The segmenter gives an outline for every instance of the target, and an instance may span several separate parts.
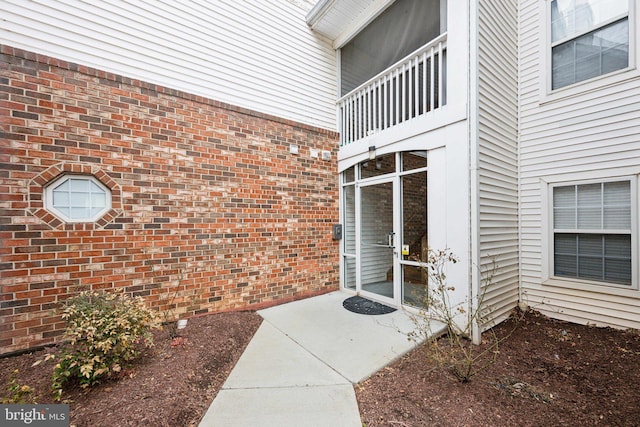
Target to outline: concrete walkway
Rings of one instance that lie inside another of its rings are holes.
[[[415,326],[406,313],[400,310],[387,315],[369,316],[352,313],[342,307],[342,302],[351,295],[339,291],[258,311],[264,320],[202,420],[199,427],[362,427],[353,385],[366,379],[377,371],[413,348],[414,344],[406,336]]]

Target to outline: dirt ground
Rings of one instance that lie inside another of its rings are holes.
[[[254,312],[237,312],[204,316],[189,319],[187,327],[179,332],[179,338],[171,339],[167,328],[154,334],[155,346],[148,350],[131,366],[123,371],[120,378],[99,384],[88,391],[80,388],[65,389],[62,398],[70,401],[71,425],[79,427],[116,427],[127,426],[164,427],[197,426],[203,416],[261,322],[261,318]],[[35,390],[31,397],[38,403],[53,403],[53,396],[49,389],[51,385],[52,361],[31,368],[33,362],[44,357],[45,351],[0,359],[0,396],[7,397],[9,393],[6,385],[13,377],[19,385],[27,385]],[[16,368],[20,372],[14,377],[12,373]]]
[[[637,331],[626,331],[577,325],[550,319],[539,314],[530,312],[517,322],[508,321],[495,328],[496,336],[501,337],[513,333],[500,344],[496,362],[466,383],[459,383],[446,369],[432,370],[423,346],[356,387],[363,422],[367,427],[390,426],[398,427],[435,426],[640,426],[640,406],[637,399],[640,389],[640,336]]]
[[[508,321],[495,329],[500,336],[513,332],[500,346],[496,362],[466,384],[458,383],[445,369],[433,370],[422,346],[355,388],[365,427],[390,426],[396,427],[433,426],[589,426],[640,426],[640,405],[636,402],[640,391],[640,337],[639,333],[576,325],[552,320],[535,313],[529,313],[516,325]],[[63,397],[70,400],[72,426],[196,426],[262,320],[255,313],[243,312],[210,315],[191,319],[178,339],[171,340],[166,330],[156,334],[156,345],[118,378],[98,385],[88,391],[77,388],[66,389]],[[44,356],[44,350],[36,353],[0,359],[0,397],[8,397],[10,380],[35,389],[26,397],[41,403],[51,403],[50,380],[52,364],[31,367],[32,363]]]

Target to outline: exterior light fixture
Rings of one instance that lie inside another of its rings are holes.
[[[369,160],[375,160],[376,158],[376,147],[374,146],[369,146],[368,149],[369,156]]]

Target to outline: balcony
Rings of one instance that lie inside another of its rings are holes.
[[[338,125],[341,147],[357,142],[375,133],[387,131],[407,122],[424,118],[430,113],[446,104],[446,47],[447,35],[444,33],[392,66],[361,85],[337,101]]]

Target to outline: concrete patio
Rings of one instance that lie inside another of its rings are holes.
[[[342,302],[352,295],[342,292],[334,292],[323,295],[258,311],[264,320],[201,422],[200,427],[271,427],[328,427],[362,427],[353,385],[366,379],[379,370],[414,348],[415,344],[406,337],[416,326],[404,310],[382,315],[364,315],[353,313],[343,308]]]

